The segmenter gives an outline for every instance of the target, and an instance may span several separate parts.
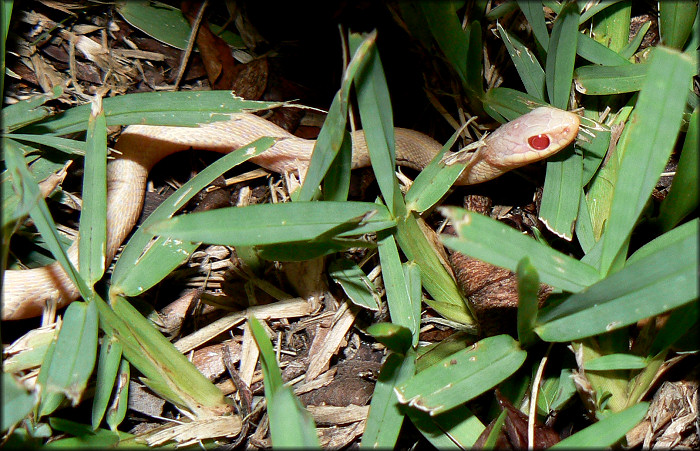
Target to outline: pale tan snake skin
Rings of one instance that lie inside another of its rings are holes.
[[[157,162],[170,154],[191,148],[228,153],[264,136],[280,138],[272,147],[251,161],[269,170],[280,173],[308,165],[315,141],[298,138],[266,120],[251,114],[234,114],[230,120],[192,127],[176,127],[133,125],[125,128],[115,147],[121,152],[108,166],[107,238],[106,261],[111,262],[121,244],[136,222],[141,210],[148,172]],[[455,184],[460,185],[474,184],[490,180],[510,170],[550,156],[569,144],[577,135],[580,121],[576,114],[548,107],[540,107],[517,119],[502,126],[484,139],[484,146],[466,156],[469,165]],[[4,272],[2,320],[22,319],[40,315],[48,302],[56,302],[58,309],[78,298],[79,294],[58,262],[49,266],[27,270],[9,270]],[[442,146],[430,137],[412,130],[395,128],[397,163],[417,169],[425,167]],[[369,159],[362,131],[353,133],[353,168],[369,166]],[[71,262],[78,267],[77,238],[67,252]]]

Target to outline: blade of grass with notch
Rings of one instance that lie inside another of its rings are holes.
[[[667,239],[660,244],[653,243],[653,250],[628,264],[624,268],[593,285],[583,292],[573,295],[561,304],[541,312],[538,318],[537,334],[545,341],[570,341],[614,330],[648,317],[664,313],[692,301],[698,297],[698,287],[696,281],[698,270],[698,236],[697,229],[690,235],[683,229],[676,234],[679,239]]]
[[[525,362],[526,352],[521,350],[515,340],[506,335],[498,335],[481,340],[468,349],[451,355],[434,365],[422,371],[395,388],[400,402],[417,409],[427,412],[432,416],[445,412],[475,397],[496,385],[514,373]]]
[[[529,258],[537,270],[542,282],[567,291],[577,292],[597,282],[601,278],[594,268],[567,255],[559,252],[491,218],[456,207],[445,207],[440,210],[452,223],[459,237],[441,235],[441,241],[449,248],[489,263],[515,271],[520,260],[525,257]]]

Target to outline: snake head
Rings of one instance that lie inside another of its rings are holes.
[[[551,107],[538,107],[530,112],[500,127],[492,133],[484,138],[476,151],[472,155],[468,165],[469,171],[465,173],[461,184],[469,184],[480,183],[497,177],[506,172],[546,158],[556,153],[571,143],[577,137],[580,123],[579,115]]]
[[[513,121],[503,125],[486,138],[486,145],[482,151],[482,158],[495,166],[510,170],[549,157],[564,148],[576,138],[579,129],[580,119],[576,114],[550,107],[539,107]]]

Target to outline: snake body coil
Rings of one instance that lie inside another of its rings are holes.
[[[305,167],[309,162],[315,141],[298,138],[279,127],[255,115],[240,112],[229,120],[192,127],[180,127],[133,125],[124,130],[115,148],[121,152],[108,164],[107,225],[106,262],[111,262],[121,244],[136,223],[141,210],[148,172],[159,161],[170,154],[191,148],[228,153],[264,136],[279,138],[272,147],[251,161],[269,170],[281,173]],[[550,156],[569,144],[578,135],[579,117],[569,112],[547,107],[540,107],[501,127],[484,139],[484,145],[462,159],[469,165],[455,184],[462,185],[475,184],[495,178],[507,171]],[[59,309],[76,299],[80,294],[59,264],[55,263],[45,267],[27,270],[9,270],[4,272],[2,320],[21,319],[40,315],[47,304],[54,301]],[[425,167],[442,147],[437,141],[414,130],[395,128],[397,163],[417,169]],[[368,166],[370,163],[363,131],[353,133],[353,168]],[[72,263],[78,267],[78,239],[66,251]]]

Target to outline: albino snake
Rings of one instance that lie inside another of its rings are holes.
[[[136,222],[141,210],[148,172],[157,162],[170,154],[191,148],[227,153],[264,136],[280,138],[273,146],[251,161],[271,171],[280,172],[295,170],[309,162],[315,141],[298,138],[279,127],[255,115],[241,113],[233,115],[230,120],[192,127],[179,127],[132,125],[123,131],[115,148],[122,153],[108,164],[107,240],[106,257],[108,263],[112,261],[119,247]],[[481,147],[467,155],[467,167],[455,184],[468,185],[490,180],[510,170],[550,156],[569,144],[576,137],[579,127],[579,117],[572,113],[548,107],[540,107],[521,117],[502,126],[484,139]],[[55,302],[59,309],[74,300],[80,295],[59,264],[55,263],[49,266],[27,270],[9,270],[4,272],[2,320],[21,319],[40,315],[49,301]],[[438,142],[423,134],[412,130],[395,128],[397,162],[402,165],[418,169],[425,167],[442,147]],[[364,136],[361,131],[353,134],[353,168],[368,166],[369,162]],[[67,251],[72,264],[78,266],[77,238]]]

